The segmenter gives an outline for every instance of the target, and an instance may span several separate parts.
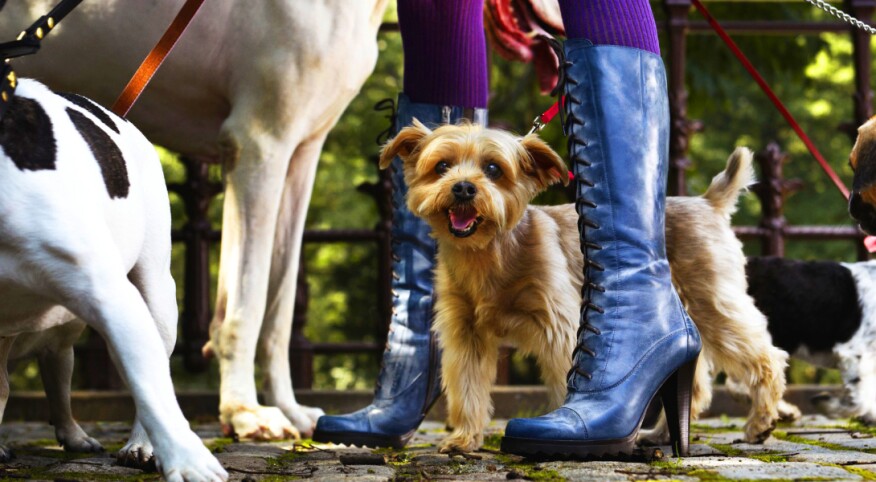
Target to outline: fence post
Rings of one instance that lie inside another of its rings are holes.
[[[669,46],[668,50],[669,62],[668,77],[670,121],[668,195],[686,195],[685,176],[685,171],[691,163],[687,157],[688,143],[690,134],[699,127],[699,123],[689,122],[687,118],[687,102],[688,94],[685,88],[686,44],[688,29],[688,14],[691,7],[691,0],[664,0],[664,8],[667,13],[667,31],[669,39]]]
[[[289,353],[289,357],[293,388],[311,389],[313,382],[313,365],[314,351],[313,346],[309,339],[305,336],[304,331],[308,319],[307,315],[309,302],[309,286],[306,274],[306,260],[305,251],[302,246],[300,255],[296,295],[293,316],[293,325],[291,345]]]
[[[788,157],[775,142],[770,142],[765,149],[756,153],[755,159],[761,167],[762,179],[753,189],[761,202],[762,210],[762,217],[760,226],[768,232],[762,239],[762,255],[784,256],[784,229],[787,224],[783,212],[785,193],[790,186],[783,178],[783,165]]]
[[[854,140],[856,133],[856,128],[868,120],[873,114],[872,102],[873,94],[870,88],[871,75],[870,71],[872,59],[870,47],[871,35],[863,30],[850,26],[850,33],[853,46],[853,54],[855,74],[855,88],[854,101],[855,125],[850,134]],[[876,0],[851,0],[847,2],[853,16],[869,24],[876,7]]]
[[[187,222],[182,231],[185,248],[184,296],[182,318],[182,345],[185,368],[191,372],[201,372],[207,369],[208,363],[201,354],[201,349],[209,338],[209,325],[211,320],[210,295],[211,278],[209,256],[212,226],[208,217],[209,206],[213,197],[223,189],[219,183],[210,183],[208,176],[209,164],[185,157],[181,158],[186,170],[186,182],[174,188],[183,201],[187,218]]]
[[[853,47],[853,62],[855,74],[855,92],[853,96],[854,110],[854,118],[851,125],[841,126],[854,142],[857,135],[857,128],[873,116],[873,109],[872,105],[873,93],[870,88],[872,55],[870,48],[871,34],[854,27],[850,27],[850,34]],[[876,0],[846,0],[847,7],[853,16],[869,24],[876,9]],[[858,260],[867,260],[870,256],[862,242],[855,242]]]
[[[376,316],[380,323],[375,323],[375,339],[379,341],[381,345],[385,343],[392,314],[392,287],[391,283],[392,257],[391,244],[392,222],[392,208],[391,204],[392,188],[392,181],[390,171],[377,168],[380,157],[375,155],[372,159],[374,166],[378,169],[378,181],[374,183],[363,183],[357,186],[357,190],[372,197],[378,209],[379,219],[374,229],[378,236],[377,245],[377,265]]]

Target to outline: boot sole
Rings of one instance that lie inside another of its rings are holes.
[[[403,435],[385,435],[361,432],[322,432],[316,431],[312,437],[312,441],[323,443],[330,443],[364,447],[388,447],[396,449],[403,449],[415,432],[415,430]]]
[[[504,436],[501,443],[501,451],[533,458],[544,457],[586,459],[616,458],[620,456],[631,456],[636,448],[635,435],[625,439],[585,442],[578,440],[551,440],[510,437]]]
[[[503,452],[530,457],[594,458],[610,458],[618,456],[632,456],[637,447],[636,439],[645,416],[643,412],[636,428],[630,436],[621,439],[601,440],[554,440],[512,437],[504,436],[500,447]],[[667,421],[674,457],[687,456],[689,451],[689,437],[690,401],[693,378],[698,357],[672,372],[665,380],[646,407],[654,401],[654,397],[660,397],[667,416]]]

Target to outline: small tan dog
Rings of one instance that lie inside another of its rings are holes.
[[[507,343],[536,358],[553,405],[560,406],[566,393],[566,378],[577,336],[583,269],[574,205],[530,206],[529,202],[552,183],[569,183],[564,161],[537,136],[516,137],[506,132],[472,125],[445,125],[433,131],[417,122],[403,130],[381,150],[380,168],[387,168],[395,156],[403,158],[408,209],[428,222],[438,243],[434,330],[442,347],[442,381],[448,403],[449,423],[455,430],[442,444],[441,451],[475,451],[482,443],[483,431],[493,413],[490,391],[495,380],[500,345]],[[751,152],[740,148],[729,159],[726,171],[715,178],[704,197],[670,198],[667,203],[667,244],[674,282],[702,336],[704,347],[697,371],[691,411],[694,418],[711,403],[711,370],[723,370],[745,384],[754,403],[745,430],[747,442],[761,442],[769,436],[777,418],[776,408],[785,389],[784,370],[788,354],[772,346],[765,319],[747,294],[742,247],[728,224],[740,190],[752,182]]]

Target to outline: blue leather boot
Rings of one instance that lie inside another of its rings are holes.
[[[502,443],[502,451],[528,456],[599,457],[631,453],[647,407],[653,398],[660,395],[666,411],[675,454],[687,454],[691,381],[701,345],[699,334],[683,307],[672,284],[665,251],[664,216],[669,121],[665,71],[659,55],[628,47],[593,45],[587,40],[569,40],[560,51],[561,87],[566,94],[565,124],[576,182],[576,205],[585,273],[578,340],[568,378],[568,391],[564,406],[544,416],[509,421]]]
[[[394,190],[392,200],[394,210],[392,235],[393,251],[393,313],[383,362],[372,404],[354,413],[336,416],[323,416],[319,418],[313,437],[315,441],[352,445],[402,448],[412,436],[440,394],[440,352],[431,331],[433,302],[432,295],[436,248],[435,242],[430,236],[430,226],[408,210],[405,201],[407,190],[402,169],[402,161],[396,157],[391,167]],[[406,95],[400,94],[394,132],[413,123],[414,118],[431,127],[444,123],[455,123],[465,118],[475,123],[486,125],[486,110],[410,102]]]

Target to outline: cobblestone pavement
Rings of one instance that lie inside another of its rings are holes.
[[[426,422],[405,451],[377,450],[300,442],[270,443],[236,443],[222,436],[217,424],[196,425],[195,429],[223,464],[234,481],[311,479],[319,481],[349,480],[368,481],[399,480],[501,480],[511,479],[597,481],[656,480],[850,480],[876,480],[876,430],[841,421],[808,416],[802,422],[782,427],[763,445],[751,445],[740,442],[742,419],[710,419],[699,422],[693,428],[692,454],[687,458],[676,459],[650,448],[631,461],[531,461],[497,452],[503,423],[494,423],[490,428],[484,449],[468,456],[438,454],[436,445],[446,433],[439,423]],[[158,480],[157,474],[116,465],[112,454],[122,446],[130,426],[122,423],[83,423],[83,429],[103,443],[108,452],[97,454],[67,454],[55,443],[53,430],[47,423],[12,423],[0,426],[0,440],[15,453],[15,458],[0,467],[0,480]]]

